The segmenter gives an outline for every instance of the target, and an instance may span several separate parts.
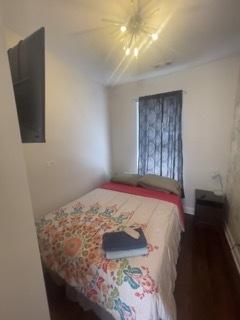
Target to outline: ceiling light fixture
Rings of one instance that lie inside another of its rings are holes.
[[[138,48],[134,48],[134,56],[137,57],[138,57],[139,52]]]
[[[157,39],[158,41],[158,34],[157,33],[153,33],[152,35],[151,33],[152,40],[156,41]]]
[[[158,12],[157,8],[153,13],[146,15],[146,11],[143,6],[140,5],[138,0],[135,1],[136,3],[132,0],[131,2],[133,6],[133,10],[128,19],[124,21],[117,21],[113,20],[103,19],[103,21],[113,24],[119,28],[120,32],[120,36],[124,51],[126,56],[128,56],[132,53],[133,56],[137,58],[139,54],[143,42],[151,43],[151,41],[157,41],[159,36],[158,34],[157,27],[153,27],[149,25],[152,16]]]
[[[121,31],[122,32],[126,32],[127,31],[127,27],[123,25],[123,27],[122,25],[120,29]]]
[[[127,48],[125,51],[125,53],[127,56],[130,55],[130,50],[131,52],[130,48]]]

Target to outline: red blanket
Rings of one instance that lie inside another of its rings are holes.
[[[153,198],[169,202],[174,204],[177,205],[179,214],[179,219],[181,224],[184,230],[185,222],[185,216],[182,204],[182,201],[180,197],[176,195],[154,190],[146,189],[142,187],[138,187],[117,183],[109,182],[100,186],[100,188],[112,190],[120,192],[132,194],[141,196],[146,197]]]

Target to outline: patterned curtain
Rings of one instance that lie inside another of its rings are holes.
[[[182,108],[182,91],[176,91],[172,92],[143,97],[139,98],[139,148],[138,171],[141,175],[151,173],[171,178],[177,180],[183,188],[183,166],[182,143],[182,124],[181,120]]]

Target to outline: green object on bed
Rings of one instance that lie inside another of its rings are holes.
[[[179,196],[181,196],[181,187],[179,183],[176,180],[168,178],[169,177],[164,177],[152,174],[148,174],[141,177],[138,181],[138,185],[148,189],[151,189],[170,193],[175,194]]]
[[[117,174],[119,175],[114,175],[111,179],[112,182],[120,183],[135,186],[137,186],[139,179],[143,176],[136,174]]]

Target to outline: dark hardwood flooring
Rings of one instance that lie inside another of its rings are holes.
[[[240,320],[240,278],[236,268],[228,245],[224,235],[206,227],[193,227],[192,216],[187,216],[187,225],[186,230],[182,237],[181,244],[181,251],[177,266],[177,276],[175,292],[175,298],[177,306],[177,320]],[[60,290],[56,290],[51,281],[47,278],[47,290],[48,294],[50,311],[52,320],[99,320],[92,312],[84,312],[77,304],[67,301],[64,297],[64,292]]]
[[[177,270],[178,276],[176,281],[175,294],[177,309],[178,320],[240,320],[240,277],[237,270],[228,244],[225,238],[225,235],[206,227],[193,227],[193,216],[187,216],[187,227],[181,241],[181,251],[177,266]]]

